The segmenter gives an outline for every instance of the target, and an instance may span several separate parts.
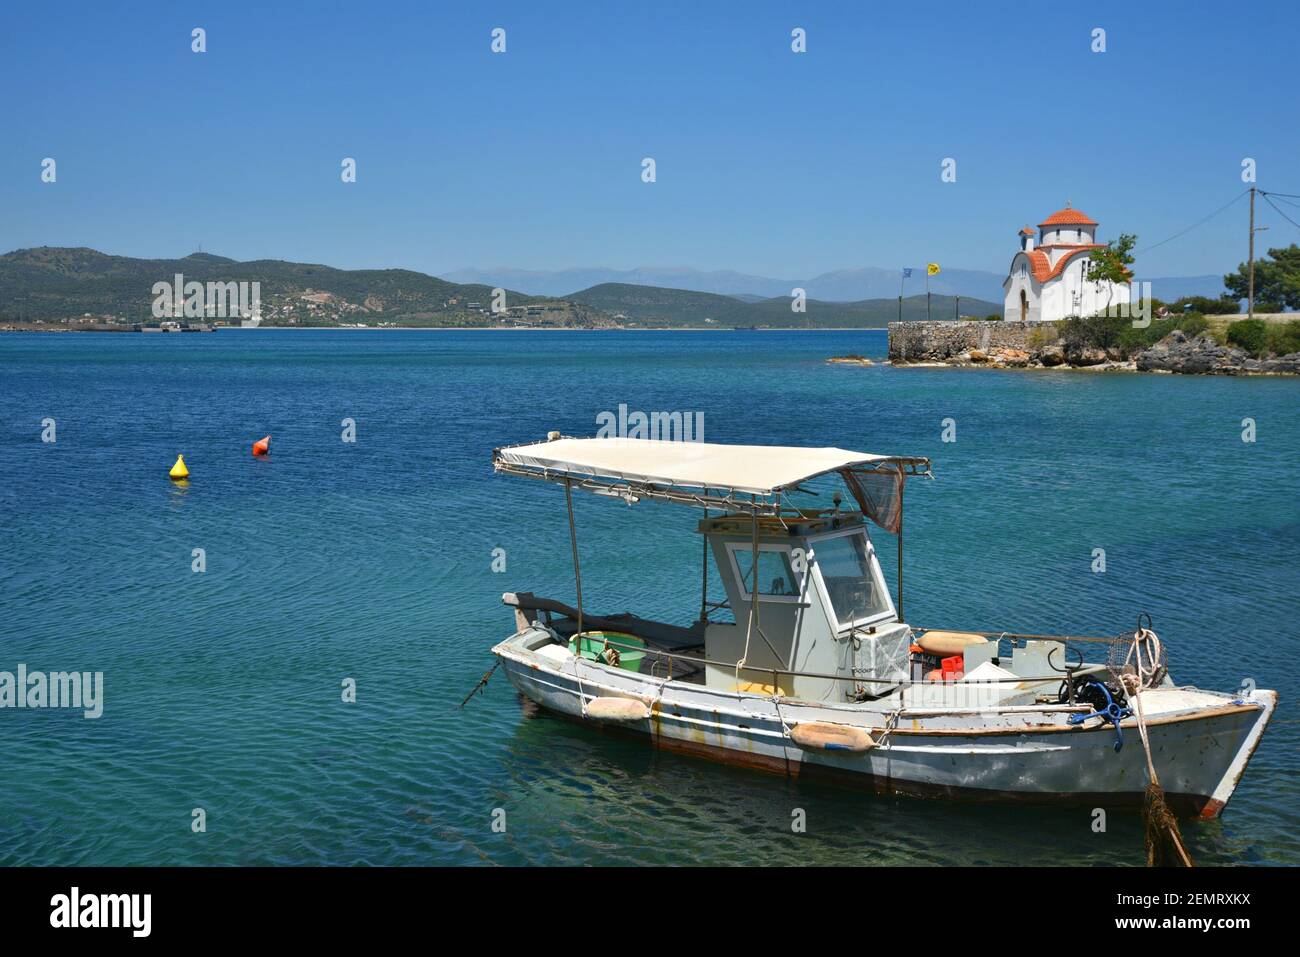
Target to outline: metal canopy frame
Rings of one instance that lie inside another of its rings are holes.
[[[899,621],[903,621],[903,580],[902,489],[907,477],[922,476],[933,477],[929,458],[920,456],[886,456],[865,464],[835,467],[804,476],[790,485],[772,489],[765,495],[741,492],[735,489],[659,482],[607,479],[562,468],[523,466],[504,461],[501,453],[507,449],[531,446],[537,443],[522,443],[493,449],[494,472],[564,485],[577,593],[579,618],[578,646],[581,651],[583,606],[580,565],[571,493],[574,488],[604,497],[619,498],[632,505],[644,498],[701,508],[707,513],[710,508],[753,517],[753,547],[757,551],[758,517],[804,517],[785,502],[786,492],[807,492],[801,484],[832,473],[853,472],[862,473],[896,471],[904,478],[899,491],[898,565],[896,613]],[[706,541],[702,557],[701,619],[707,621],[708,551]],[[756,596],[751,599],[746,641],[746,656],[752,632],[758,629]],[[573,438],[552,433],[551,439]],[[753,586],[757,589],[756,573]]]
[[[547,481],[605,497],[620,498],[632,505],[643,498],[707,509],[718,509],[757,516],[779,516],[791,508],[784,501],[785,493],[803,491],[801,483],[840,471],[873,472],[900,470],[905,477],[931,475],[930,459],[918,456],[895,456],[883,457],[868,464],[831,468],[802,477],[797,483],[772,489],[765,495],[712,486],[708,487],[674,483],[611,479],[593,476],[590,472],[540,466],[521,466],[504,461],[500,453],[508,449],[526,447],[536,442],[497,448],[493,453],[494,470],[504,474]]]

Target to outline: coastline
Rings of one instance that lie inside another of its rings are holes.
[[[1092,365],[1074,365],[1068,364],[1048,365],[1040,363],[986,361],[982,362],[952,360],[943,361],[935,360],[911,362],[890,361],[883,364],[901,368],[994,370],[1016,372],[1054,372],[1097,374],[1134,374],[1293,378],[1300,377],[1300,362],[1294,357],[1279,357],[1272,360],[1245,360],[1240,363],[1205,369],[1180,369],[1151,366],[1143,368],[1138,359],[1119,361],[1109,361]],[[1290,361],[1294,368],[1249,368],[1245,362],[1267,363]]]
[[[1300,372],[1284,371],[1244,370],[1225,372],[1180,373],[1170,369],[1140,369],[1135,362],[1110,363],[1093,366],[1077,366],[1013,365],[989,363],[955,363],[930,361],[905,363],[893,362],[882,363],[900,368],[990,370],[1014,372],[1060,372],[1104,375],[1115,374],[1155,375],[1159,376],[1190,375],[1232,377],[1247,377],[1296,378]]]
[[[889,326],[888,356],[891,364],[901,367],[974,368],[1108,372],[1159,372],[1199,375],[1256,376],[1300,376],[1300,351],[1265,348],[1263,338],[1248,351],[1229,335],[1225,343],[1207,334],[1208,322],[1200,316],[1163,317],[1146,338],[1124,338],[1127,330],[1080,328],[1074,322],[1005,321],[893,323]],[[1190,333],[1169,325],[1185,322]],[[1281,344],[1295,346],[1283,339]]]

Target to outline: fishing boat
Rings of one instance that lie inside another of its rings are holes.
[[[1223,812],[1276,707],[1277,692],[1246,686],[1225,693],[1176,684],[1168,672],[1167,653],[1149,621],[1112,638],[912,626],[903,616],[903,492],[909,479],[933,476],[926,457],[871,454],[835,448],[770,447],[618,438],[570,438],[551,432],[546,441],[494,450],[496,472],[558,483],[565,491],[577,605],[520,591],[502,596],[516,617],[514,633],[491,649],[515,689],[542,708],[588,724],[637,734],[653,746],[793,776],[829,775],[884,793],[973,800],[1104,805],[1140,802],[1157,775],[1174,813],[1212,819]],[[573,499],[575,490],[632,503],[655,501],[699,508],[703,562],[699,617],[692,623],[657,621],[628,612],[591,614],[584,601]],[[898,573],[892,594],[873,545],[873,527],[897,536]]]

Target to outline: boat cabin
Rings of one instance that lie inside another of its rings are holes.
[[[709,620],[704,633],[704,657],[712,662],[745,662],[741,669],[717,663],[705,666],[705,684],[729,690],[773,691],[808,700],[842,700],[863,690],[853,676],[904,681],[908,677],[909,629],[900,621],[861,512],[836,511],[771,517],[730,514],[702,520],[697,527],[706,538],[727,601],[710,610],[730,609],[733,622]],[[889,685],[876,685],[874,693],[888,692]],[[757,558],[757,589],[754,583],[755,554]],[[754,627],[748,628],[753,603]]]

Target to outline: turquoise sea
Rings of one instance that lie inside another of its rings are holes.
[[[514,629],[500,593],[521,589],[573,600],[563,493],[553,486],[492,475],[492,447],[543,438],[549,430],[591,435],[602,410],[702,410],[708,441],[822,445],[932,456],[936,478],[908,486],[907,618],[920,625],[1115,635],[1149,611],[1179,681],[1228,691],[1247,678],[1281,691],[1280,711],[1221,820],[1183,828],[1200,864],[1300,863],[1300,382],[1288,380],[828,366],[826,357],[853,352],[884,358],[883,332],[222,331],[211,335],[0,334],[0,669],[102,671],[105,712],[96,721],[67,710],[0,709],[0,864],[1142,864],[1140,817],[1116,809],[1098,834],[1089,809],[991,808],[887,797],[716,766],[528,712],[500,674],[462,711],[457,705],[492,662],[489,647]],[[635,610],[689,622],[698,611],[699,547],[690,510],[575,496],[587,603],[593,611]],[[193,475],[184,489],[166,478],[179,452]],[[270,433],[272,456],[255,461],[250,443]],[[877,540],[892,581],[893,541],[881,533]],[[806,811],[807,833],[791,833],[792,809]],[[342,442],[343,418],[356,420],[356,442]],[[955,420],[956,442],[941,442],[942,420]],[[206,572],[191,571],[194,548],[206,550]],[[56,442],[41,441],[43,419],[55,419]],[[346,678],[356,680],[356,703],[340,700]],[[1105,549],[1106,573],[1092,572],[1095,548]],[[194,808],[206,812],[206,832],[191,830]],[[1245,418],[1255,420],[1256,441],[1242,442]],[[505,549],[506,571],[491,569],[496,548]],[[494,809],[504,810],[505,833],[493,831]]]

